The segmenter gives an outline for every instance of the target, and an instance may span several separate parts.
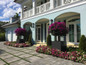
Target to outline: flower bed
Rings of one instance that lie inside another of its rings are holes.
[[[31,45],[24,43],[15,43],[9,42],[5,42],[4,44],[9,46],[18,47],[29,47]]]
[[[37,46],[36,52],[41,53],[42,53],[46,54],[51,55],[62,58],[69,60],[71,60],[77,62],[84,62],[86,59],[86,55],[83,53],[77,51],[69,52],[64,51],[66,52],[64,52],[57,49],[50,48],[46,46],[39,46],[38,48]]]

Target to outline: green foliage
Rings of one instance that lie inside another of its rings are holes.
[[[86,38],[83,34],[80,39],[79,49],[83,51],[86,51]]]
[[[75,47],[68,47],[67,50],[68,52],[79,51],[80,51],[79,48]]]
[[[19,18],[19,16],[17,12],[14,16],[15,18]]]
[[[1,27],[3,25],[9,23],[7,22],[1,22],[0,20],[0,33],[4,33],[5,31],[5,29]]]
[[[0,41],[5,41],[5,33],[0,33]]]
[[[33,45],[32,42],[32,34],[29,35],[28,43],[31,45]]]
[[[48,35],[47,40],[47,45],[49,46],[53,45],[51,43],[51,35]]]

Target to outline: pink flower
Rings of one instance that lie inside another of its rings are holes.
[[[21,28],[17,28],[15,31],[15,32],[17,36],[21,35],[25,35],[26,31],[25,29]]]

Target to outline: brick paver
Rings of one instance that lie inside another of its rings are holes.
[[[35,46],[31,47],[23,48],[17,48],[4,45],[3,42],[0,42],[0,65],[85,65],[81,63],[77,63],[72,61],[59,58],[48,55],[38,53],[35,51],[36,47]]]

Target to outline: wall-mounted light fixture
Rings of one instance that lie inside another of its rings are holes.
[[[24,6],[24,11],[28,10],[27,9],[27,6]]]
[[[53,19],[51,19],[51,25],[53,23]]]
[[[32,23],[32,24],[33,29],[35,24],[33,23]]]

